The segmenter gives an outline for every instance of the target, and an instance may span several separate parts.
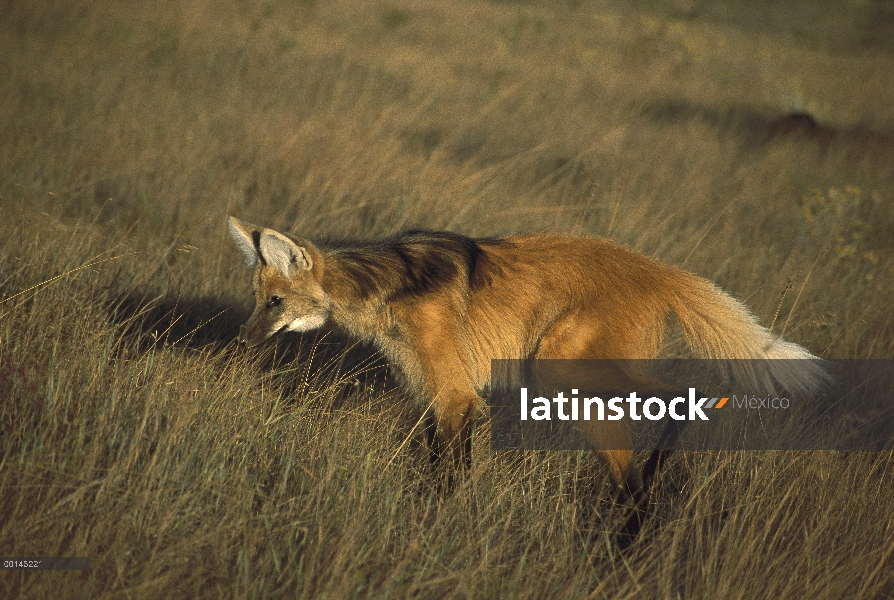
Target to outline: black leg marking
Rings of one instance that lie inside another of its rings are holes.
[[[440,465],[441,460],[441,445],[437,430],[437,418],[433,415],[429,415],[426,419],[425,429],[430,463],[434,466]]]

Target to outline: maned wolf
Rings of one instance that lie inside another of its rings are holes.
[[[479,393],[489,385],[492,358],[580,358],[613,359],[654,358],[660,353],[667,314],[674,312],[692,349],[706,358],[814,358],[805,348],[782,340],[760,325],[746,307],[705,279],[651,259],[604,239],[538,234],[478,239],[447,232],[411,231],[380,241],[348,241],[318,244],[229,218],[229,229],[253,273],[256,308],[240,333],[240,341],[253,346],[282,331],[310,331],[330,321],[355,337],[374,342],[403,377],[404,383],[436,417],[430,439],[435,457],[445,453],[459,463],[469,461],[470,421],[482,403]],[[616,450],[631,436],[626,421],[591,421],[584,435],[603,458],[622,494],[642,509],[648,501],[647,487],[665,454],[654,452],[641,476],[632,463],[632,450]],[[818,388],[824,373],[819,367],[798,381],[784,370],[770,374],[791,391]],[[639,526],[639,516],[626,526],[634,532]]]

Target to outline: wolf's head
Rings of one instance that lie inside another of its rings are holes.
[[[325,324],[331,312],[331,301],[320,285],[319,278],[322,267],[322,255],[309,241],[289,237],[273,230],[254,226],[229,217],[228,228],[237,245],[243,253],[247,264],[253,271],[253,286],[256,302],[254,312],[240,331],[239,341],[250,346],[258,344],[282,331],[305,331],[315,329]]]

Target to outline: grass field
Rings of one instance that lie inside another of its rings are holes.
[[[894,456],[890,453],[720,452],[675,454],[656,494],[656,513],[635,545],[622,554],[608,540],[624,513],[611,505],[607,475],[590,454],[490,452],[484,423],[478,432],[473,470],[453,494],[440,494],[424,462],[414,406],[396,390],[380,356],[333,333],[286,337],[254,353],[236,347],[233,337],[251,309],[249,274],[225,230],[226,214],[302,235],[380,237],[409,227],[442,228],[477,236],[536,230],[605,236],[711,279],[748,303],[772,330],[826,358],[894,358],[894,11],[887,2],[601,1],[182,1],[118,2],[3,2],[0,35],[0,555],[89,556],[89,572],[0,572],[0,596],[7,598],[494,598],[878,598],[894,596]],[[670,334],[668,357],[686,352],[679,334]]]

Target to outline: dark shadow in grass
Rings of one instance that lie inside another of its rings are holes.
[[[744,105],[733,105],[722,109],[681,100],[668,100],[647,105],[640,110],[643,116],[657,122],[675,125],[681,125],[693,122],[702,122],[714,127],[722,133],[737,137],[745,150],[758,150],[775,141],[785,139],[801,142],[824,152],[833,144],[870,154],[894,154],[894,132],[882,132],[860,124],[845,128],[838,128],[822,123],[814,116],[804,111],[776,114],[768,114]]]
[[[220,350],[236,339],[240,323],[247,319],[249,313],[243,308],[237,307],[212,297],[182,298],[165,297],[154,299],[148,294],[134,293],[116,297],[108,306],[112,322],[122,328],[125,335],[138,337],[141,346],[162,345],[168,344],[196,349],[211,347],[215,350]]]
[[[299,390],[338,381],[343,389],[336,400],[339,404],[357,392],[358,388],[388,391],[394,387],[394,378],[389,374],[384,357],[368,344],[357,343],[336,328],[325,327],[317,331],[302,334],[288,333],[280,334],[260,346],[249,348],[237,343],[239,328],[248,318],[251,312],[246,307],[233,305],[214,297],[165,297],[153,299],[147,294],[131,293],[117,298],[108,305],[112,322],[121,327],[124,336],[137,340],[141,353],[151,348],[174,347],[191,350],[200,350],[216,354],[239,353],[253,360],[261,373],[266,373],[288,396]]]

